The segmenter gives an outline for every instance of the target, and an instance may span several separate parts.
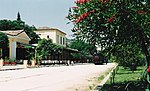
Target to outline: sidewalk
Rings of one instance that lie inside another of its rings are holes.
[[[24,65],[5,65],[7,66],[0,67],[0,71],[14,70],[25,69]],[[27,68],[35,68],[48,67],[58,67],[63,66],[65,65],[61,65],[57,64],[59,65],[51,65],[45,66],[35,67],[37,66],[33,67],[28,66]],[[71,66],[84,65],[89,65],[91,63],[76,63],[78,64],[68,65]]]
[[[4,66],[0,68],[0,71],[13,70],[25,69],[24,68],[24,66],[22,65],[12,65],[14,66],[11,65],[9,66]]]

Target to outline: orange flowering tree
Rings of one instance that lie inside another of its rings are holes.
[[[150,66],[150,56],[149,52],[150,40],[150,25],[149,27],[150,21],[150,13],[149,15],[150,8],[149,10],[150,6],[149,7],[150,1],[148,0],[75,0],[75,6],[69,9],[69,13],[67,17],[74,25],[72,31],[76,37],[82,40],[84,40],[90,43],[95,45],[99,45],[109,53],[113,53],[114,51],[119,50],[117,46],[124,45],[129,45],[133,44],[137,46],[142,52],[145,56],[147,61],[147,66]]]
[[[77,37],[81,39],[85,39],[89,42],[93,44],[101,44],[101,46],[104,46],[106,41],[104,40],[103,39],[107,36],[104,34],[109,34],[104,32],[111,32],[106,30],[108,30],[106,25],[108,25],[108,23],[113,23],[111,22],[115,21],[116,15],[116,11],[114,8],[113,10],[110,8],[113,8],[112,3],[107,0],[76,0],[75,2],[77,6],[70,8],[68,17],[67,18],[74,23],[74,28],[72,30],[76,36]],[[113,38],[112,35],[108,35],[108,36]],[[99,40],[103,40],[104,41],[99,41]],[[102,37],[99,37],[100,36]]]

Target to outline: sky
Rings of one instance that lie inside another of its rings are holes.
[[[15,20],[17,17],[17,13],[19,12],[21,16],[21,20],[25,21],[26,24],[30,25],[34,25],[36,28],[46,26],[52,28],[57,28],[66,33],[68,38],[73,38],[70,35],[72,34],[71,29],[73,28],[73,24],[67,24],[68,20],[67,21],[66,17],[68,13],[69,8],[75,6],[74,1],[75,0],[0,0],[0,20],[5,19],[11,20]]]

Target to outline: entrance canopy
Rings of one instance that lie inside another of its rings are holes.
[[[26,34],[24,30],[9,30],[5,31],[0,31],[0,32],[4,33],[8,36],[9,44],[9,58],[12,59],[16,59],[16,42],[17,42],[25,44],[29,44],[30,39],[31,40],[27,34]]]
[[[11,41],[14,41],[19,42],[25,44],[29,44],[30,39],[31,40],[25,32],[24,30],[8,30],[6,31],[0,31],[1,32],[7,34],[9,41],[11,38]]]

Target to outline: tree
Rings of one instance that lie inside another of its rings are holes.
[[[6,53],[6,51],[5,51],[8,46],[8,43],[9,43],[7,35],[5,35],[5,34],[0,32],[0,59],[2,57],[4,58],[4,56],[2,56],[3,53]],[[2,48],[2,50],[1,49]],[[2,54],[1,53],[2,53]]]
[[[146,0],[144,4],[141,4],[144,2],[133,0],[106,0],[76,0],[75,2],[77,6],[73,7],[69,10],[69,14],[67,18],[71,21],[74,22],[74,28],[71,30],[75,33],[76,37],[94,44],[100,45],[100,46],[106,48],[104,49],[109,49],[109,52],[115,52],[112,50],[116,50],[116,46],[124,43],[127,44],[136,43],[142,50],[147,57],[149,59],[147,55],[149,55],[147,48],[149,44],[149,37],[150,35],[148,23],[149,16],[148,9],[148,5],[150,3]]]
[[[109,55],[113,53],[117,50],[119,50],[119,46],[126,45],[137,45],[137,46],[142,52],[146,58],[148,68],[149,66],[150,68],[150,56],[149,52],[150,40],[150,25],[149,27],[150,22],[149,21],[150,17],[149,8],[150,8],[149,4],[150,4],[149,0],[77,0],[75,1],[76,5],[75,7],[70,8],[69,13],[67,18],[72,22],[74,22],[74,28],[71,30],[76,33],[76,37],[89,42],[93,44],[95,44],[99,45],[108,52]],[[116,57],[120,57],[118,56],[116,55]]]
[[[96,50],[96,47],[95,46],[90,44],[78,39],[74,39],[76,40],[73,40],[69,46],[70,48],[75,49],[76,49],[82,53],[78,54],[80,53],[75,53],[74,52],[73,57],[78,59],[82,57],[81,56],[88,58],[89,55],[93,55]]]
[[[134,44],[125,45],[123,44],[121,45],[116,46],[119,47],[117,49],[113,54],[113,56],[116,56],[116,60],[119,64],[120,65],[121,65],[126,68],[127,67],[129,67],[132,71],[133,66],[136,68],[139,64],[140,66],[145,64],[147,62],[142,62],[145,61],[145,58],[143,54],[139,48],[138,49],[137,45],[132,45]]]
[[[19,12],[18,11],[17,17],[17,21],[21,21],[21,17]]]
[[[8,38],[5,34],[0,32],[0,48],[3,48],[8,46]]]
[[[7,30],[11,28],[12,27],[12,23],[11,20],[9,20],[3,19],[5,20],[0,20],[0,30]]]
[[[30,44],[34,44],[38,43],[38,42],[40,38],[34,31],[37,30],[35,26],[30,26],[26,24],[24,26],[24,30],[30,38],[31,39]]]
[[[63,47],[59,45],[57,45],[52,43],[52,40],[48,39],[49,40],[45,39],[41,39],[38,43],[38,46],[36,48],[37,53],[37,57],[39,57],[41,59],[47,58],[48,56],[53,54],[60,55],[58,54],[62,52],[62,50]]]
[[[30,26],[26,24],[24,23],[26,22],[24,22],[20,20],[21,21],[16,20],[10,21],[12,20],[7,20],[3,19],[5,20],[0,20],[0,30],[4,31],[11,30],[19,30],[23,29],[31,39],[30,43],[33,44],[34,43],[38,43],[39,37],[34,31],[36,30],[35,26]]]
[[[36,48],[37,52],[37,56],[41,57],[41,58],[45,56],[48,56],[50,50],[48,49],[52,49],[50,47],[52,43],[52,41],[44,39],[42,39],[38,42],[38,46]]]

